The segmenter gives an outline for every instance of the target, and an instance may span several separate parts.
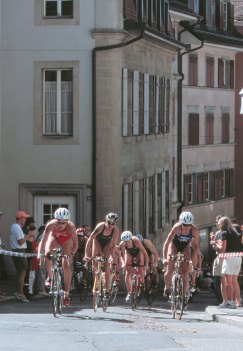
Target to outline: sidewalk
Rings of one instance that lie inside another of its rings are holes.
[[[16,278],[15,276],[11,276],[6,280],[0,280],[0,291],[6,294],[7,295],[0,295],[0,303],[8,301],[16,301],[16,296],[15,298],[14,294],[17,290],[16,283]],[[46,296],[38,295],[34,295],[32,299],[42,298],[46,298]]]
[[[208,306],[204,312],[211,316],[214,321],[230,325],[234,325],[239,327],[243,327],[243,307],[242,307],[235,309],[231,309],[225,308],[227,309],[221,309],[216,306]]]

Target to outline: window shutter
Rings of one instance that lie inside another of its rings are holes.
[[[206,116],[206,144],[213,144],[214,138],[214,115],[211,113],[207,113]]]
[[[190,115],[189,113],[189,122],[188,124],[189,128],[188,132],[189,138],[189,145],[199,145],[199,114],[195,114],[191,113]]]
[[[145,74],[144,77],[144,134],[149,134],[149,74]]]
[[[222,59],[218,59],[218,86],[219,88],[223,88],[224,86],[224,63]]]
[[[229,143],[229,114],[227,113],[223,113],[222,116],[222,143]]]
[[[156,106],[155,111],[156,109],[155,114],[156,114],[155,117],[155,133],[159,133],[159,98],[160,82],[160,77],[158,76],[156,76],[156,95],[155,102]]]
[[[234,61],[232,60],[230,60],[230,88],[233,89],[234,89]]]
[[[139,133],[139,73],[138,71],[134,71],[133,86],[133,135],[138,135]]]
[[[123,111],[122,115],[123,121],[123,129],[122,133],[123,136],[127,136],[128,134],[128,73],[127,69],[123,69],[123,97],[122,101],[123,107]]]

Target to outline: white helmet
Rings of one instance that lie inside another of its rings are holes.
[[[64,208],[58,208],[55,212],[54,214],[54,218],[58,220],[64,219],[62,220],[69,220],[70,218],[70,213],[68,209]]]
[[[187,212],[182,212],[179,218],[179,220],[182,224],[186,225],[190,225],[193,224],[194,220],[194,218],[192,214],[193,213]]]
[[[111,224],[115,224],[118,220],[119,219],[117,214],[115,213],[108,213],[106,216],[106,221],[110,223]]]
[[[129,231],[124,231],[121,235],[121,240],[124,241],[128,241],[132,239],[132,233]]]

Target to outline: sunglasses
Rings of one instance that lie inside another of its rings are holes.
[[[182,224],[182,226],[187,227],[191,226],[191,224]]]
[[[58,221],[57,224],[59,225],[63,225],[67,224],[66,220],[65,222],[61,221]]]
[[[115,223],[108,222],[108,225],[113,225],[114,227]]]

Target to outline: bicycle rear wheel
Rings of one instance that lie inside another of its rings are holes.
[[[158,291],[158,287],[157,285],[156,278],[153,272],[149,272],[145,277],[145,287],[146,297],[148,305],[151,305],[155,299]]]
[[[184,285],[183,278],[181,277],[174,277],[173,280],[172,284],[171,299],[171,305],[172,317],[177,319],[180,320],[183,314],[184,308]]]

